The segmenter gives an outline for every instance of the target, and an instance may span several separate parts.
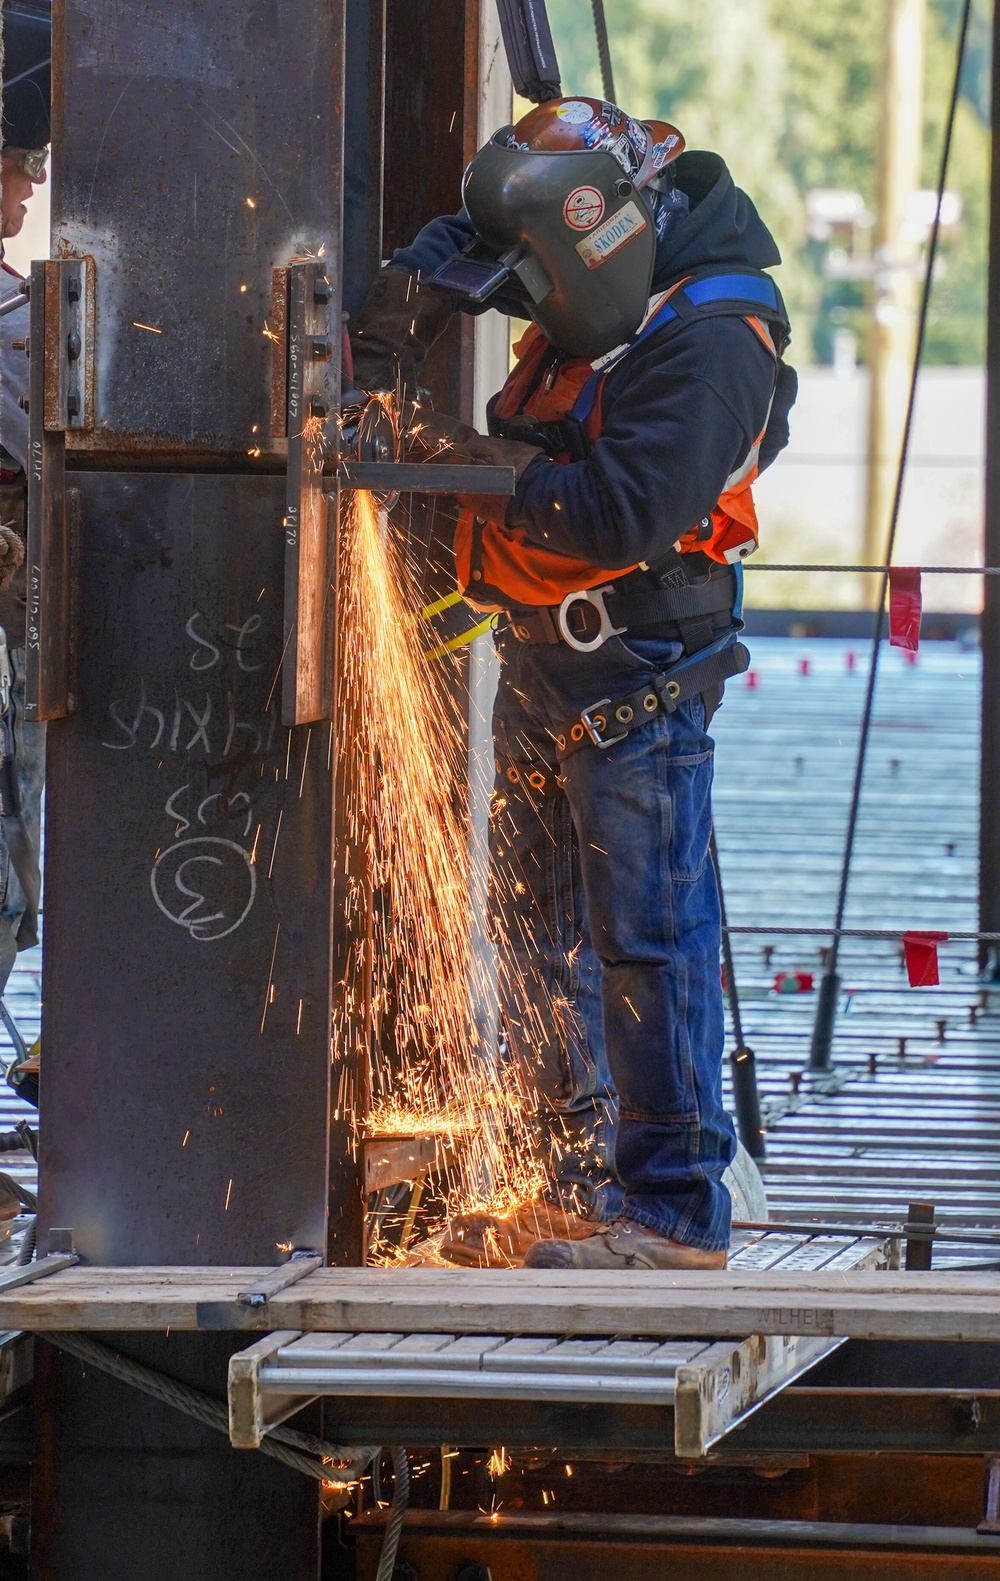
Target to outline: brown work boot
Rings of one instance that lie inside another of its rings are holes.
[[[596,1222],[587,1220],[538,1196],[531,1199],[509,1215],[501,1216],[478,1212],[471,1212],[452,1219],[438,1248],[442,1258],[453,1264],[475,1267],[520,1267],[528,1252],[542,1242],[559,1245],[572,1243],[594,1235],[602,1226]]]
[[[666,1236],[635,1221],[622,1217],[610,1223],[595,1226],[595,1232],[585,1242],[562,1238],[537,1241],[526,1254],[523,1266],[532,1268],[622,1269],[627,1268],[670,1269],[724,1269],[727,1261],[727,1251],[708,1251],[673,1241]]]

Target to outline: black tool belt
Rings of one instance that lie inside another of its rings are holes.
[[[701,581],[663,587],[654,572],[638,571],[602,586],[568,594],[559,606],[509,609],[509,630],[518,643],[563,643],[580,652],[595,652],[610,637],[643,629],[669,640],[681,641],[688,653],[706,646],[731,625],[735,591],[735,574],[730,567],[718,567]]]
[[[734,675],[746,672],[751,657],[745,646],[737,641],[702,658],[695,656],[672,667],[670,672],[654,675],[652,682],[622,697],[601,699],[561,726],[555,734],[556,753],[560,763],[583,747],[606,749],[619,743],[659,714],[670,715],[685,701],[723,683]]]

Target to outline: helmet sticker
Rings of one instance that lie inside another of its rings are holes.
[[[679,135],[672,133],[662,142],[655,144],[652,153],[652,169],[658,172],[671,160],[673,152],[679,141]]]
[[[576,250],[588,268],[592,270],[599,267],[623,246],[647,227],[647,221],[636,204],[631,201],[576,244]]]
[[[565,223],[574,230],[585,231],[600,223],[604,216],[605,204],[603,196],[598,189],[591,186],[583,186],[575,189],[569,194],[565,202],[563,211]]]
[[[584,101],[570,99],[555,107],[555,114],[559,120],[571,126],[581,126],[591,121],[594,114],[592,106]]]

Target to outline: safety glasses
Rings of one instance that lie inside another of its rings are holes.
[[[3,149],[2,158],[9,160],[21,169],[32,180],[37,180],[44,174],[49,156],[49,146],[37,149]]]

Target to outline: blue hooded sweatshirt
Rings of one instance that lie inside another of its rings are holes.
[[[767,424],[759,465],[767,466],[788,442],[788,414],[796,394],[795,371],[783,364],[769,420],[768,410],[774,388],[774,361],[753,330],[739,318],[716,317],[693,322],[682,330],[652,335],[611,369],[602,388],[602,430],[585,460],[554,466],[542,457],[525,468],[506,513],[507,526],[522,528],[531,540],[614,571],[659,558],[681,536],[712,511],[730,474],[739,466]],[[765,270],[781,262],[777,246],[749,198],[736,187],[721,157],[710,153],[685,152],[674,167],[676,185],[688,198],[689,212],[673,216],[659,242],[652,285],[655,292],[690,271],[708,266],[745,265]],[[474,229],[466,212],[432,221],[408,248],[395,252],[391,264],[428,275],[475,237]]]

